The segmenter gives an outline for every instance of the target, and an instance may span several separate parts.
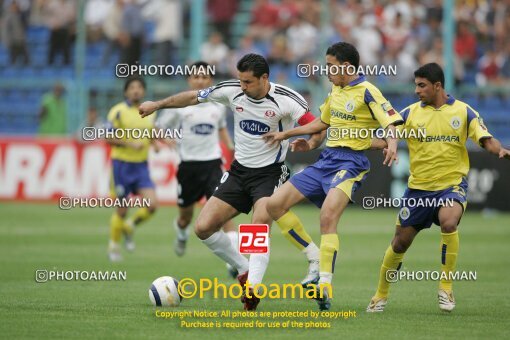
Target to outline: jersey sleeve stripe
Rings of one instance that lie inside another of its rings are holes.
[[[227,87],[240,87],[240,84],[235,84],[231,83],[233,84],[229,84],[219,85],[215,86],[209,93],[211,93],[216,90],[220,88]]]
[[[276,91],[280,92],[280,91],[285,94],[287,94],[292,97],[296,99],[295,100],[301,103],[302,105],[307,106],[308,106],[306,101],[303,99],[302,99],[300,95],[294,91],[289,90],[281,87],[280,86],[276,86],[275,89],[275,94],[276,92]]]
[[[293,95],[289,93],[281,92],[279,90],[275,90],[275,93],[278,94],[289,97],[290,98],[297,102],[303,109],[308,110],[308,106],[306,105],[301,101],[297,98],[293,96]]]

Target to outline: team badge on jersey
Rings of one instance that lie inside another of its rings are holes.
[[[451,125],[453,129],[458,129],[460,127],[461,123],[460,119],[456,116],[451,119],[450,124]]]
[[[211,91],[212,89],[212,87],[208,87],[210,88],[203,89],[198,91],[198,98],[202,99],[206,99]]]
[[[389,102],[384,102],[386,103],[381,104],[381,106],[383,110],[388,116],[391,116],[397,113],[395,111]]]
[[[269,118],[275,117],[276,116],[276,112],[272,110],[268,110],[265,112],[265,116]]]
[[[355,101],[351,99],[347,101],[345,107],[346,112],[350,112],[349,113],[354,111],[355,107]]]
[[[405,207],[402,207],[399,213],[400,218],[403,220],[407,220],[409,218],[410,214],[409,208]]]

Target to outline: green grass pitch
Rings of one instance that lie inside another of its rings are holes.
[[[329,329],[183,329],[177,319],[155,318],[156,308],[151,305],[148,296],[148,288],[153,279],[165,275],[181,278],[217,278],[223,283],[231,283],[223,263],[209,252],[194,236],[190,239],[188,251],[182,259],[173,254],[174,233],[171,224],[177,212],[176,207],[162,207],[150,221],[139,229],[136,235],[137,248],[134,254],[125,254],[124,263],[109,264],[106,254],[110,209],[76,209],[61,212],[56,204],[25,204],[1,203],[0,208],[0,321],[1,338],[111,338],[222,339],[227,337],[288,339],[320,337],[324,339],[353,338],[483,338],[508,338],[510,247],[510,214],[501,214],[485,217],[479,213],[467,211],[460,228],[460,251],[457,270],[477,271],[477,281],[456,282],[453,287],[458,305],[452,314],[444,314],[437,308],[437,282],[427,281],[400,282],[392,285],[389,302],[384,313],[373,315],[364,311],[376,287],[380,262],[394,231],[395,210],[364,211],[350,206],[340,221],[339,230],[341,247],[335,271],[333,311],[352,310],[357,312],[357,318],[333,320]],[[272,235],[271,260],[264,283],[293,283],[301,280],[306,268],[304,258],[275,229]],[[439,229],[435,227],[420,234],[404,259],[405,270],[438,270],[440,262]],[[83,281],[35,283],[36,269],[61,270],[126,270],[128,280],[108,282]],[[234,300],[214,299],[209,295],[203,299],[184,300],[180,307],[171,310],[242,310],[241,302]],[[317,310],[316,302],[296,299],[262,300],[258,311],[296,311]],[[295,209],[316,242],[319,243],[318,210],[310,206],[301,206]],[[247,216],[239,216],[237,222],[248,222]]]

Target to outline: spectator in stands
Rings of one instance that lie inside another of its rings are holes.
[[[393,51],[402,49],[406,43],[410,35],[410,31],[407,22],[403,19],[403,15],[398,11],[391,21],[387,21],[383,28],[383,32],[385,45],[386,48]]]
[[[50,42],[48,58],[48,64],[51,65],[55,62],[55,57],[59,54],[63,55],[65,65],[69,65],[71,61],[71,42],[72,32],[74,29],[73,25],[75,21],[75,11],[74,2],[69,0],[49,0],[43,4],[43,11],[47,27],[50,29]]]
[[[87,37],[88,41],[96,42],[102,38],[102,26],[113,4],[111,0],[88,0],[85,5],[85,11],[84,16],[85,22],[87,26]]]
[[[422,65],[433,62],[438,63],[445,70],[445,65],[443,55],[443,41],[441,37],[435,37],[432,46],[428,49],[424,44],[424,48],[421,52],[419,59],[419,64]],[[461,82],[464,78],[464,66],[462,61],[456,54],[453,62],[454,70],[454,74],[455,80],[457,84]]]
[[[472,67],[476,64],[477,50],[476,52],[477,46],[476,37],[471,31],[469,23],[464,21],[458,22],[458,27],[457,34],[455,40],[454,47],[457,54],[461,59],[466,67]]]
[[[20,58],[23,65],[29,64],[29,59],[26,42],[26,33],[21,14],[17,2],[13,1],[10,4],[9,8],[4,14],[1,21],[2,25],[1,30],[3,43],[9,51],[10,59],[10,64],[15,64],[18,58]]]
[[[121,63],[131,64],[135,64],[140,61],[141,57],[144,28],[144,21],[141,12],[143,7],[134,1],[136,0],[124,0],[125,3],[122,14],[122,29],[119,36],[119,41],[121,48]]]
[[[42,99],[41,108],[39,114],[39,135],[58,135],[67,134],[66,104],[63,96],[64,94],[64,87],[60,82],[54,85],[53,93],[52,91],[44,95]]]
[[[295,17],[299,15],[300,11],[298,5],[292,0],[281,0],[280,4],[278,8],[278,27],[280,31],[284,31],[290,27],[292,21]]]
[[[352,27],[351,32],[352,41],[359,51],[361,64],[366,65],[378,65],[380,55],[383,45],[382,37],[376,26],[376,20],[375,16],[368,14],[363,15],[359,15],[355,25]]]
[[[248,34],[241,39],[240,43],[238,48],[232,50],[230,57],[230,62],[228,63],[230,75],[236,79],[238,75],[237,65],[237,61],[241,59],[245,55],[251,53],[262,55],[264,54],[259,48],[254,45],[254,41],[252,37]]]
[[[229,54],[229,49],[227,45],[223,42],[223,36],[218,32],[212,32],[208,40],[201,47],[201,59],[206,62],[216,67],[216,75],[218,76],[224,75],[228,73],[228,67],[227,62]]]
[[[85,120],[76,131],[75,135],[78,142],[85,142],[87,141],[83,139],[83,129],[87,127],[102,128],[104,128],[106,123],[99,115],[96,108],[91,106],[88,110],[86,119]]]
[[[279,10],[278,6],[273,3],[269,0],[256,0],[252,10],[251,17],[250,30],[249,34],[256,39],[267,40],[274,34],[279,22]]]
[[[504,65],[505,61],[503,55],[493,50],[488,50],[481,58],[478,63],[478,72],[476,76],[476,82],[478,86],[495,85],[500,83],[502,78],[501,70]]]
[[[177,44],[181,38],[182,34],[182,11],[181,2],[178,0],[156,0],[146,6],[145,11],[146,16],[155,22],[155,29],[153,39],[155,54],[155,63],[162,65],[172,65],[177,63],[176,48]]]
[[[293,17],[292,23],[286,33],[288,48],[294,61],[299,63],[301,61],[309,57],[313,56],[317,49],[318,37],[318,29],[314,26],[302,18],[302,16]]]
[[[103,66],[108,64],[112,55],[113,51],[120,50],[120,33],[122,29],[122,17],[124,6],[124,0],[116,0],[114,4],[110,8],[106,16],[104,21],[102,27],[104,35],[107,40],[107,45],[104,51],[102,62]]]
[[[222,34],[224,36],[227,43],[230,43],[231,39],[230,29],[231,23],[233,19],[237,12],[239,0],[207,0],[207,9],[209,16],[209,20],[213,25],[215,30]]]

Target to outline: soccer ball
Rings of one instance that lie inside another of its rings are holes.
[[[179,306],[182,299],[178,291],[178,286],[179,282],[175,278],[168,276],[164,276],[158,278],[154,280],[149,290],[149,297],[153,305],[158,306],[168,306],[175,307]]]

